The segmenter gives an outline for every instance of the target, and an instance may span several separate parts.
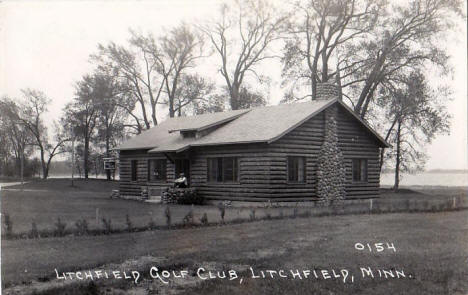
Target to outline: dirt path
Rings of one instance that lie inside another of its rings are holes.
[[[168,258],[185,255],[203,256],[224,261],[231,259],[257,259],[264,253],[273,253],[277,255],[291,251],[299,252],[311,247],[318,247],[330,250],[321,254],[322,257],[338,257],[337,263],[343,256],[344,262],[350,255],[355,254],[353,247],[357,241],[396,241],[399,248],[414,254],[433,257],[447,255],[467,258],[468,230],[467,211],[431,214],[392,214],[343,216],[265,221],[226,226],[166,231],[153,231],[128,234],[117,234],[108,236],[52,238],[33,240],[20,240],[2,241],[2,277],[4,282],[8,283],[25,281],[51,275],[55,268],[65,271],[121,262],[127,259],[148,255]],[[420,244],[432,246],[423,253],[416,253]],[[454,242],[445,243],[449,240]]]
[[[4,183],[0,183],[0,186],[2,190],[5,188],[10,186],[21,185],[21,182],[2,182]],[[28,182],[24,182],[25,185]]]

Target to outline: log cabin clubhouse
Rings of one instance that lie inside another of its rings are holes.
[[[307,102],[284,104],[205,114],[195,116],[170,118],[156,126],[131,138],[118,147],[120,170],[119,195],[139,197],[145,188],[150,194],[159,194],[163,188],[172,186],[175,179],[182,173],[187,177],[190,186],[206,199],[217,200],[274,202],[282,201],[316,201],[321,199],[317,189],[319,177],[325,177],[319,168],[318,159],[326,139],[327,119],[329,115],[336,126],[337,149],[342,156],[338,158],[343,168],[343,187],[345,199],[368,198],[377,196],[379,192],[380,174],[379,162],[381,149],[389,146],[388,143],[339,98],[337,86],[330,84],[324,84],[317,88],[317,99]]]

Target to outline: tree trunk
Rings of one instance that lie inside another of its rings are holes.
[[[42,173],[43,174],[42,177],[43,179],[47,179],[48,175],[47,166],[45,161],[45,157],[44,150],[41,146],[40,148],[40,155],[41,159]]]
[[[49,163],[46,167],[45,171],[43,173],[43,178],[46,179],[48,178],[49,168]]]
[[[317,81],[314,75],[312,75],[311,78],[311,88],[312,100],[316,100],[316,93]]]
[[[174,105],[174,98],[170,96],[169,97],[169,117],[172,118],[173,118],[175,114]]]
[[[398,121],[397,129],[396,144],[397,142],[396,149],[396,155],[395,174],[394,191],[397,192],[399,188],[400,176],[400,166],[401,158],[400,160],[401,154],[401,120]]]
[[[89,157],[89,140],[88,136],[85,136],[84,142],[84,146],[83,165],[84,175],[85,179],[88,179],[89,171],[88,161]]]
[[[110,143],[109,126],[107,126],[106,131],[106,157],[109,157],[110,155]],[[111,179],[111,171],[108,169],[106,169],[106,178],[109,182]]]
[[[398,121],[398,120],[397,116],[393,121],[391,126],[390,127],[387,131],[385,138],[385,141],[389,141],[388,140],[392,131],[394,127]],[[385,153],[385,148],[381,148],[380,151],[380,158],[379,169],[381,172],[383,164],[384,160]]]
[[[230,91],[230,97],[231,95],[230,102],[231,108],[232,110],[236,110],[240,108],[239,94],[240,86],[234,82]]]

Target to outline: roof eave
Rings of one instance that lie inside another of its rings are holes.
[[[148,150],[156,148],[155,146],[144,146],[142,147],[127,147],[121,148],[119,147],[111,149],[111,150],[120,151],[138,150]]]

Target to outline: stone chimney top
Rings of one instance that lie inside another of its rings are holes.
[[[339,86],[333,83],[327,82],[318,82],[316,86],[316,92],[315,99],[318,100],[325,100],[339,98],[341,97],[340,88]]]

